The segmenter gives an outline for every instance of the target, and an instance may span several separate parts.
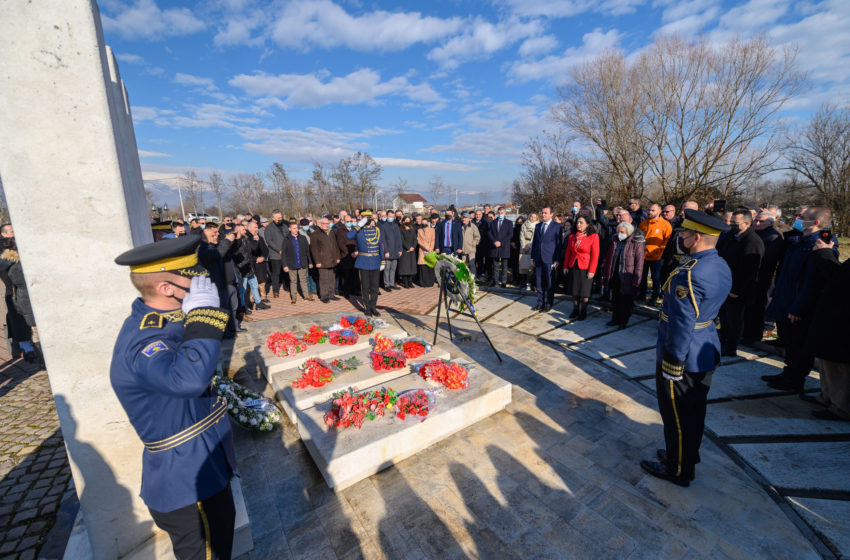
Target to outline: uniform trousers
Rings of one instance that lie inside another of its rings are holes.
[[[508,258],[493,258],[492,282],[498,284],[506,284],[507,280]]]
[[[149,510],[156,525],[167,533],[171,539],[174,555],[179,560],[218,559],[231,559],[235,520],[235,507],[229,483],[221,492],[200,502],[166,513]]]
[[[271,259],[268,261],[270,272],[272,289],[275,294],[279,293],[281,282],[281,276],[283,272],[281,259]]]
[[[380,275],[381,270],[369,270],[359,269],[360,282],[361,286],[361,301],[366,311],[375,311],[379,293]]]
[[[337,273],[340,280],[339,285],[341,295],[346,298],[352,295],[357,295],[359,291],[359,279],[355,269],[351,268],[344,268],[342,269],[338,269]]]
[[[777,325],[782,325],[782,335],[785,340],[785,365],[781,374],[782,380],[798,389],[802,389],[805,379],[812,370],[814,363],[814,356],[807,348],[806,341],[811,324],[811,317],[804,317],[794,323],[787,321],[777,321]]]
[[[696,463],[700,462],[699,450],[703,436],[706,411],[706,403],[713,372],[684,372],[682,379],[678,381],[667,380],[662,374],[661,363],[656,364],[656,384],[658,404],[663,423],[667,457],[667,472],[676,476],[693,477]]]
[[[318,295],[320,299],[331,299],[334,295],[334,291],[335,273],[333,268],[317,268],[319,281],[318,286]]]
[[[850,362],[837,362],[820,359],[821,402],[832,412],[846,420],[850,420]]]

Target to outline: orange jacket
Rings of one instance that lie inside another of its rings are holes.
[[[672,225],[665,219],[659,216],[658,218],[645,220],[639,224],[639,228],[644,234],[646,238],[645,261],[657,261],[661,259],[666,245],[672,234]]]

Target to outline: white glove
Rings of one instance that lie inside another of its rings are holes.
[[[358,223],[358,227],[362,227],[361,228],[367,223],[368,219],[366,218],[362,218]]]
[[[188,314],[191,310],[203,307],[211,307],[218,308],[220,305],[218,290],[209,277],[203,276],[197,276],[192,278],[189,292],[185,295],[182,305],[182,310]]]

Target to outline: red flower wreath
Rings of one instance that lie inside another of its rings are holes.
[[[284,332],[274,332],[266,339],[266,344],[269,349],[275,356],[282,357],[298,353],[303,351],[307,348],[307,344],[299,340],[295,334],[289,331]]]
[[[397,350],[392,349],[382,352],[371,352],[370,357],[372,361],[372,366],[375,371],[389,371],[405,367],[406,363],[406,359],[404,353]]]
[[[426,348],[422,343],[414,341],[408,341],[403,344],[402,350],[407,360],[411,360],[423,356],[426,352]]]
[[[459,364],[455,362],[440,360],[434,360],[422,364],[419,368],[419,373],[421,377],[438,382],[450,389],[465,389],[469,387],[468,374],[468,370]]]
[[[334,379],[334,373],[325,361],[319,358],[310,358],[299,368],[303,376],[292,383],[293,388],[322,387]]]
[[[315,324],[309,327],[308,332],[303,335],[302,339],[306,344],[312,345],[326,342],[328,339],[328,334]]]
[[[329,343],[336,345],[353,345],[357,343],[359,338],[358,334],[353,329],[345,329],[341,330],[331,331],[329,334]]]
[[[382,389],[375,391],[368,391],[359,393],[349,390],[335,394],[331,411],[324,415],[324,421],[328,427],[347,428],[353,425],[359,429],[365,420],[373,420],[378,417],[383,417],[387,409],[391,409],[397,401],[397,393],[390,388]]]
[[[430,411],[430,405],[429,398],[424,390],[420,389],[415,392],[398,398],[396,417],[400,420],[405,420],[407,415],[422,417],[422,422]]]

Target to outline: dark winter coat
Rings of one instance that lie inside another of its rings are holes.
[[[284,236],[285,237],[289,235],[288,230],[283,229],[272,222],[270,222],[265,229],[264,236],[266,244],[269,250],[269,260],[278,260],[282,259],[282,248]]]
[[[336,237],[333,232],[325,233],[323,230],[319,229],[310,236],[310,250],[313,262],[316,265],[321,264],[321,268],[326,269],[330,269],[336,266],[339,255],[339,251]]]
[[[641,282],[644,261],[645,245],[645,238],[639,229],[635,229],[633,234],[621,242],[614,234],[605,255],[601,271],[603,284],[607,289],[611,289],[613,274],[619,273],[619,291],[624,294],[636,294]],[[621,252],[619,271],[613,271],[614,257],[619,244],[625,244]]]
[[[825,258],[819,260],[824,272],[829,279],[818,300],[809,332],[808,347],[816,357],[833,362],[850,363],[850,320],[850,289],[850,258],[840,265],[829,250],[820,250],[826,253]]]
[[[764,253],[759,271],[758,284],[759,290],[765,292],[772,286],[782,252],[784,242],[782,234],[777,231],[774,227],[770,227],[757,232],[764,245]]]
[[[510,258],[510,244],[513,234],[513,222],[506,218],[502,220],[496,218],[489,224],[489,230],[491,243],[490,258]],[[498,247],[494,246],[495,242],[499,242],[502,244]],[[498,222],[502,222],[500,227]]]
[[[357,250],[356,241],[347,239],[348,229],[343,226],[339,226],[336,231],[337,244],[339,252],[339,256],[340,262],[338,266],[340,269],[347,270],[354,268],[355,258],[353,255]]]
[[[291,234],[287,234],[283,241],[283,245],[282,266],[295,271],[297,262],[296,260],[295,247],[293,243]],[[307,269],[312,262],[310,254],[310,243],[308,239],[304,234],[299,232],[298,237],[298,246],[300,258],[301,269]]]
[[[814,244],[818,238],[817,232],[800,236],[788,246],[778,275],[770,304],[766,307],[766,315],[778,321],[787,321],[788,313],[800,317],[808,317],[814,312],[813,308],[819,294],[816,290],[819,278],[814,267],[816,261],[809,259],[825,258],[821,253],[828,250],[813,251]],[[833,238],[835,245],[832,251],[834,256],[838,255],[838,242]]]
[[[764,252],[764,245],[760,237],[754,229],[751,227],[737,237],[731,233],[725,239],[722,247],[718,247],[718,252],[727,263],[732,273],[732,288],[730,293],[737,295],[740,303],[749,304],[755,302],[758,274]]]
[[[381,232],[381,239],[384,245],[385,253],[389,253],[389,260],[398,260],[402,251],[402,243],[400,230],[398,225],[395,221],[391,222],[386,221],[379,223],[379,228]]]
[[[398,275],[403,276],[410,276],[417,273],[417,249],[418,245],[417,240],[417,230],[414,228],[407,229],[401,228],[400,233],[402,240],[402,248],[403,252],[398,264]],[[412,247],[414,251],[409,251]]]
[[[0,256],[0,262],[4,271],[4,281],[8,279],[7,290],[11,287],[11,298],[17,312],[25,321],[28,326],[33,327],[36,325],[22,266],[17,251],[13,249],[5,249]]]

